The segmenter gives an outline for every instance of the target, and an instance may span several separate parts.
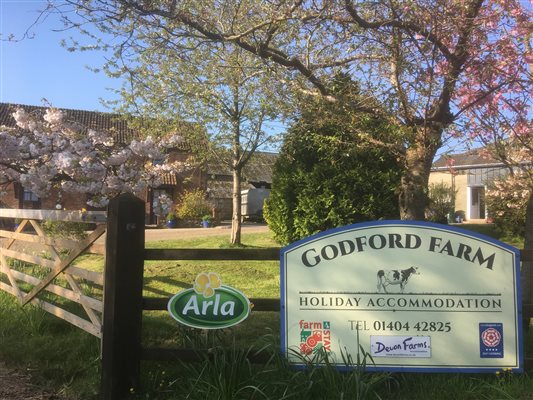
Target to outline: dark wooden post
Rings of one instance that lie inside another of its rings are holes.
[[[123,194],[110,201],[108,208],[104,294],[103,328],[102,337],[102,369],[101,382],[102,400],[114,400],[126,398],[131,389],[137,389],[139,385],[141,341],[143,275],[144,259],[144,220],[145,206],[143,201],[130,194]]]

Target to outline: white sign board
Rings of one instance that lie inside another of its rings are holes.
[[[354,361],[360,349],[372,356],[373,363],[367,364],[368,369],[391,371],[492,372],[504,369],[521,371],[523,364],[521,302],[519,275],[519,251],[511,246],[465,230],[443,225],[410,221],[380,221],[375,223],[357,224],[321,233],[290,245],[281,251],[281,322],[282,350],[293,364],[303,364],[301,356],[311,355],[319,349],[328,353],[340,369],[343,365],[341,351],[350,353]]]

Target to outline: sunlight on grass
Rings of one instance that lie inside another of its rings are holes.
[[[224,284],[238,289],[250,298],[279,298],[280,278],[279,261],[250,261],[173,260],[169,261],[145,261],[144,277],[145,283],[143,295],[147,297],[169,297],[182,290],[191,288],[197,275],[201,272],[215,272],[219,274]],[[184,338],[187,334],[187,330],[180,326],[168,316],[166,311],[144,312],[143,327],[143,342],[147,345],[169,347],[183,345]],[[227,330],[237,346],[248,347],[251,341],[269,331],[276,337],[279,337],[279,313],[275,312],[252,312],[248,319],[242,323]],[[228,235],[224,234],[210,237],[154,242],[147,243],[152,248],[224,248],[229,247]],[[278,247],[269,232],[243,235],[243,241],[244,247]]]
[[[183,239],[165,240],[154,242],[146,242],[146,248],[222,248],[233,247],[231,246],[228,233],[223,233],[223,234],[211,236],[190,238],[191,239]],[[240,247],[247,247],[264,248],[279,247],[279,244],[274,240],[271,232],[267,232],[265,233],[243,233]]]
[[[517,248],[522,249],[524,245],[524,241],[522,237],[514,236],[502,236],[502,234],[495,225],[491,224],[470,224],[467,223],[463,224],[454,224],[453,226],[485,235],[501,241]]]

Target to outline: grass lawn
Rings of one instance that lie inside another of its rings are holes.
[[[186,346],[223,346],[227,349],[245,349],[215,356],[211,362],[183,365],[179,363],[143,362],[143,393],[132,394],[132,398],[171,399],[355,399],[375,398],[407,400],[428,399],[533,399],[533,381],[528,374],[518,375],[402,374],[364,373],[358,370],[342,374],[330,369],[291,370],[278,356],[265,366],[250,366],[243,357],[243,352],[253,344],[257,347],[267,345],[274,349],[279,339],[279,314],[272,312],[253,312],[247,321],[223,332],[204,333],[181,327],[163,311],[150,311],[143,314],[143,345],[148,346],[167,347]],[[100,375],[99,341],[90,335],[32,306],[20,307],[12,296],[0,291],[0,361],[30,370],[37,384],[52,387],[77,399],[96,399]],[[221,261],[151,261],[145,263],[145,284],[144,295],[150,297],[166,297],[190,287],[199,272],[217,271],[226,284],[239,288],[249,297],[279,298],[279,262]],[[228,247],[228,233],[217,236],[186,240],[153,242],[147,245],[152,248],[215,248]],[[270,234],[244,234],[242,243],[248,247],[278,247]],[[98,271],[103,268],[103,258],[94,256],[85,256],[76,264]],[[469,228],[485,234],[498,235],[490,226],[469,226],[463,223],[460,228]],[[533,349],[532,333],[527,333],[526,348]]]
[[[521,249],[523,248],[523,238],[517,237],[506,236],[502,236],[502,235],[494,224],[473,224],[463,223],[461,224],[452,224],[452,226],[482,234],[502,241],[506,243]]]

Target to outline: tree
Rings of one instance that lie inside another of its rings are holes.
[[[454,214],[455,199],[456,193],[452,187],[443,182],[429,185],[429,198],[430,202],[427,210],[428,220],[433,222],[442,223],[448,223],[449,217]]]
[[[397,155],[383,149],[366,145],[361,136],[370,135],[377,139],[387,140],[397,134],[398,128],[382,120],[363,114],[350,115],[340,103],[329,103],[320,98],[305,97],[300,103],[300,116],[289,129],[274,169],[272,190],[265,209],[265,217],[277,240],[285,245],[315,233],[347,224],[369,220],[398,218],[398,204],[396,191],[400,183],[400,171]],[[357,86],[345,76],[339,76],[333,81],[337,95],[358,97]]]
[[[518,236],[523,238],[526,232],[526,221],[525,221],[527,205],[530,195],[531,188],[521,173],[514,173],[510,176],[508,176],[490,183],[488,187],[486,198],[487,207],[490,212],[490,217],[503,234],[511,236]]]
[[[340,70],[348,72],[361,83],[361,92],[383,105],[377,108],[362,97],[349,105],[354,110],[382,116],[404,127],[404,165],[399,197],[401,216],[405,219],[424,219],[429,174],[434,155],[449,134],[467,138],[475,130],[480,111],[485,103],[511,101],[514,97],[531,90],[531,81],[527,79],[527,60],[532,57],[529,45],[532,15],[531,9],[518,0],[439,0],[428,2],[423,0],[366,2],[351,0],[316,2],[297,1],[258,2],[254,0],[178,1],[93,0],[66,1],[90,21],[109,27],[118,24],[128,25],[132,32],[138,29],[165,31],[177,52],[206,43],[230,43],[257,57],[284,75],[284,84],[298,90],[320,95],[332,102],[339,100],[326,84]],[[516,108],[508,111],[524,117],[525,110]]]
[[[497,101],[492,101],[485,104],[484,118],[476,125],[476,131],[472,139],[482,144],[488,156],[500,161],[507,166],[509,174],[502,180],[494,182],[488,193],[492,204],[503,204],[498,211],[508,210],[506,224],[513,223],[510,219],[515,218],[514,223],[518,224],[524,223],[524,227],[512,227],[515,233],[523,234],[524,240],[524,249],[531,252],[533,247],[533,120],[531,113],[524,115],[515,111],[530,108],[531,95],[524,93],[501,102]],[[533,303],[533,261],[524,261],[521,268],[523,301],[527,303]],[[533,72],[533,62],[530,61],[529,70]],[[533,78],[530,73],[529,80]]]
[[[0,173],[7,182],[17,182],[39,196],[45,196],[53,188],[66,192],[83,193],[89,196],[88,204],[97,207],[104,207],[110,198],[122,192],[129,192],[140,195],[146,188],[159,185],[163,174],[177,172],[186,168],[184,163],[169,163],[165,153],[183,138],[176,135],[168,136],[164,140],[156,141],[151,137],[139,140],[134,139],[129,143],[117,143],[110,134],[89,129],[77,123],[67,121],[63,112],[50,107],[42,119],[18,108],[13,114],[17,128],[0,127]]]
[[[533,134],[532,130],[533,122],[530,117],[528,130],[516,130],[522,124],[512,125],[505,114],[498,112],[498,119],[493,119],[494,125],[486,126],[486,130],[477,138],[487,144],[486,150],[490,152],[491,156],[503,162],[508,166],[509,174],[504,180],[497,181],[488,193],[492,204],[505,204],[502,208],[493,211],[500,212],[507,212],[505,224],[515,223],[519,224],[524,223],[523,231],[519,226],[513,227],[513,232],[523,234],[524,240],[524,250],[533,251]],[[533,303],[533,261],[523,261],[521,267],[522,297],[523,303]],[[492,143],[486,142],[490,138]],[[497,214],[495,220],[497,221],[499,216]],[[510,217],[514,218],[514,221],[510,221]]]
[[[233,173],[231,244],[241,244],[241,195],[242,171],[257,148],[273,141],[276,135],[266,133],[265,126],[279,115],[280,108],[275,101],[276,97],[268,78],[266,65],[233,43],[197,43],[195,37],[185,38],[178,44],[174,42],[172,33],[162,26],[130,25],[135,21],[125,24],[120,21],[106,21],[97,25],[103,33],[128,38],[115,51],[115,55],[104,66],[104,70],[112,76],[126,78],[127,84],[120,90],[121,100],[118,110],[159,120],[164,119],[175,120],[177,116],[207,127],[210,138],[206,148],[197,150],[201,152],[200,156],[228,166]],[[83,46],[75,45],[71,49],[83,49]]]

